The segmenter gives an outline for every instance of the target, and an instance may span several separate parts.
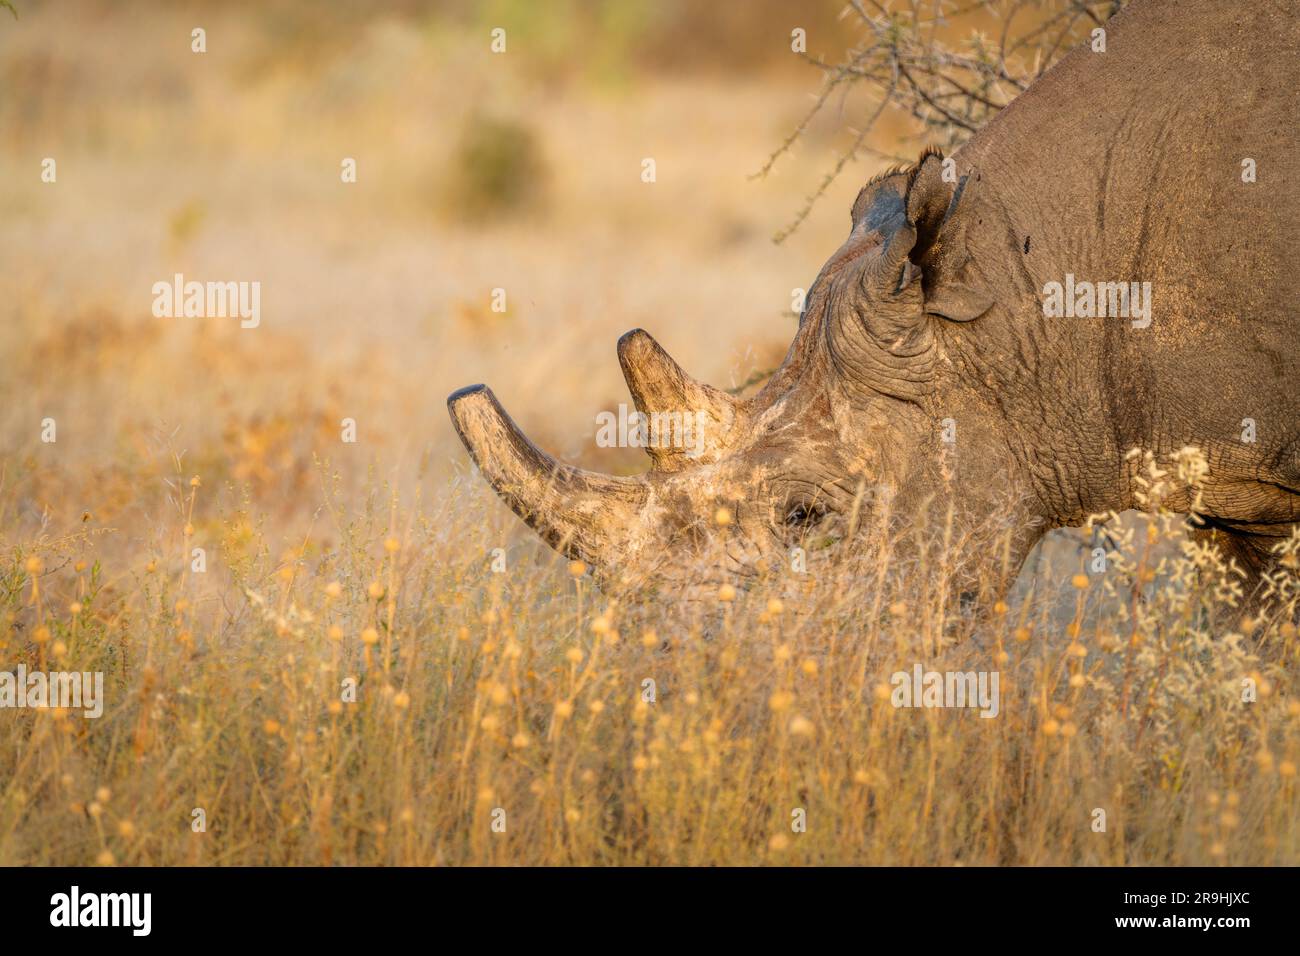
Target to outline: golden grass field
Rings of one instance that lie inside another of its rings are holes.
[[[1090,531],[1057,532],[1036,553],[990,626],[973,629],[924,589],[898,584],[887,547],[789,587],[696,607],[614,602],[532,536],[472,472],[444,409],[453,388],[486,380],[534,440],[567,460],[622,473],[642,467],[635,452],[595,448],[595,414],[627,400],[613,351],[619,333],[644,325],[700,378],[730,387],[777,363],[795,329],[789,299],[841,240],[853,194],[874,167],[855,163],[790,240],[772,244],[846,144],[851,99],[762,179],[750,178],[798,121],[819,81],[806,66],[636,65],[624,54],[650,26],[603,23],[605,44],[524,22],[504,57],[486,51],[491,18],[519,13],[510,3],[440,16],[399,9],[361,19],[313,7],[21,4],[17,21],[0,9],[0,314],[0,666],[104,672],[107,704],[98,720],[58,711],[0,710],[0,865],[1143,864],[1294,864],[1300,861],[1300,701],[1296,696],[1300,541],[1292,540],[1264,614],[1234,608],[1232,573],[1158,505],[1168,481],[1196,481],[1196,455],[1150,465],[1151,511],[1111,517],[1108,571],[1090,573]],[[888,676],[913,666],[1001,673],[1000,715],[892,707]],[[174,275],[262,282],[263,321],[153,318],[150,285]],[[476,183],[497,129],[508,131],[504,179]],[[358,183],[340,183],[341,158],[357,158]],[[208,53],[189,52],[193,26],[207,29]],[[40,181],[42,158],[57,158],[57,183]],[[493,288],[508,290],[506,314],[488,308]],[[658,181],[640,182],[642,158],[656,158]],[[342,419],[357,421],[358,442],[340,441]],[[789,23],[773,23],[772,46],[788,43]],[[44,419],[57,421],[57,442],[41,441]]]

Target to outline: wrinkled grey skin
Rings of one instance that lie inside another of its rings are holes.
[[[1295,138],[1300,119],[1297,3],[1232,4],[1136,2],[1107,23],[1107,52],[1075,49],[954,155],[953,178],[937,153],[867,185],[853,206],[851,234],[818,275],[785,362],[757,395],[741,400],[691,380],[643,331],[619,340],[619,360],[641,411],[697,409],[707,413],[706,450],[695,460],[671,449],[652,449],[652,471],[629,479],[595,475],[558,464],[527,442],[484,386],[462,389],[448,400],[455,427],[486,478],[511,507],[554,546],[593,565],[686,594],[727,581],[743,586],[797,544],[830,541],[830,554],[850,547],[881,500],[904,522],[951,503],[959,536],[1010,528],[1010,538],[971,549],[988,557],[965,585],[985,598],[1004,591],[1032,545],[1050,528],[1080,524],[1089,514],[1134,507],[1138,466],[1125,452],[1138,447],[1164,457],[1196,444],[1211,464],[1204,499],[1210,534],[1252,575],[1269,566],[1269,548],[1300,519],[1300,320],[1297,291],[1300,175]],[[1069,273],[1082,280],[1152,282],[1152,322],[1144,329],[1123,318],[1045,317],[1042,290]],[[701,581],[693,559],[705,553],[717,573]],[[1255,159],[1259,182],[1242,183],[1244,158]],[[1256,421],[1257,442],[1242,442],[1245,418]],[[713,520],[720,505],[735,515],[728,525]],[[1189,496],[1181,492],[1165,503],[1185,510]],[[957,440],[943,443],[945,419]]]

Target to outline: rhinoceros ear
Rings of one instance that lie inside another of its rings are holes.
[[[927,150],[909,175],[906,196],[907,217],[915,226],[917,238],[909,254],[910,261],[921,267],[925,312],[957,322],[971,321],[986,312],[995,302],[990,295],[964,280],[963,271],[970,257],[966,245],[966,235],[972,207],[971,194],[978,180],[970,172],[958,177],[956,164],[936,151]]]
[[[969,200],[970,175],[963,179],[947,174],[955,168],[936,151],[926,151],[915,166],[874,179],[860,194],[852,212],[853,229],[846,243],[830,258],[814,286],[818,308],[825,302],[827,344],[833,365],[850,391],[868,390],[906,400],[918,400],[929,390],[937,351],[934,315],[962,323],[977,318],[991,306],[992,299],[980,291],[964,269],[968,259],[964,236],[973,210]],[[856,285],[846,290],[824,279],[843,275],[849,269],[856,273]]]

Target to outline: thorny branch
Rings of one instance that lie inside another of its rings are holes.
[[[1123,6],[1122,0],[850,0],[842,15],[857,19],[863,38],[836,64],[802,51],[800,56],[823,73],[823,84],[810,109],[754,176],[765,177],[781,157],[792,150],[837,90],[842,95],[861,87],[872,105],[864,124],[788,225],[773,238],[779,244],[799,227],[848,164],[864,153],[898,163],[907,160],[871,144],[868,138],[883,117],[893,112],[909,119],[912,137],[951,150],[961,144],[1059,59],[1070,46],[1085,38]]]

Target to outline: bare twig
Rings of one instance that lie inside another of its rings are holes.
[[[871,116],[788,225],[774,236],[778,244],[796,230],[850,162],[862,153],[898,161],[900,157],[866,140],[878,121],[889,110],[910,118],[915,124],[911,136],[951,148],[959,146],[1056,61],[1068,47],[1121,8],[1125,0],[943,0],[849,0],[845,13],[854,16],[865,31],[862,42],[848,51],[839,63],[803,52],[803,58],[823,73],[823,85],[811,108],[753,177],[765,177],[781,157],[789,152],[810,127],[834,91],[844,95],[855,87],[865,87],[876,104]],[[991,22],[996,28],[994,39],[988,40],[975,27],[988,28]]]

